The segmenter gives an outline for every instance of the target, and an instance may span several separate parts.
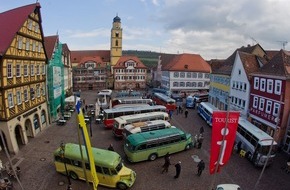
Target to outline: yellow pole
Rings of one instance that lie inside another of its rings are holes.
[[[98,185],[99,181],[97,177],[94,160],[94,157],[93,157],[91,144],[87,129],[86,124],[84,118],[84,116],[81,109],[80,100],[79,102],[80,98],[78,97],[77,96],[76,103],[76,109],[77,111],[79,124],[83,131],[85,143],[85,145],[87,149],[88,158],[90,166],[91,175],[93,180],[93,189],[96,190]]]

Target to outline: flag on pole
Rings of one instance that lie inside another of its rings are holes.
[[[76,109],[78,116],[79,125],[83,131],[85,144],[86,149],[88,158],[89,161],[91,174],[93,182],[93,186],[94,190],[96,190],[99,182],[99,180],[98,180],[95,168],[94,158],[92,153],[92,149],[90,140],[86,125],[84,118],[84,116],[82,112],[80,99],[78,96],[76,99]]]
[[[228,117],[226,111],[215,111],[213,112],[212,123],[212,138],[211,145],[210,166],[210,174],[216,173],[215,172],[217,167],[217,171],[219,171],[221,167],[225,165],[228,161],[232,153],[232,151],[236,135],[236,134],[238,123],[240,113],[238,112],[228,112]]]

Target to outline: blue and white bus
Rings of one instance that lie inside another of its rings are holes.
[[[206,121],[209,126],[212,126],[212,117],[213,111],[218,111],[220,110],[208,102],[202,102],[200,103],[199,104],[197,110],[198,114]]]
[[[186,108],[195,108],[195,104],[193,96],[188,96],[186,99]]]
[[[169,90],[164,89],[160,88],[153,88],[152,91],[152,95],[155,93],[161,93],[166,95],[167,96],[171,96],[171,91]]]
[[[256,166],[264,166],[266,163],[267,157],[270,150],[271,144],[273,144],[272,147],[268,160],[267,165],[270,165],[274,160],[275,154],[276,156],[277,146],[277,142],[274,141],[273,137],[272,137],[254,125],[246,119],[240,116],[239,120],[238,125],[235,142],[237,143],[241,142],[241,149],[245,151],[246,153],[246,157]]]

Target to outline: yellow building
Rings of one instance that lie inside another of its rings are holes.
[[[34,137],[45,128],[49,126],[46,99],[46,70],[45,70],[47,58],[46,54],[44,50],[43,33],[41,22],[40,7],[40,3],[35,3],[29,5],[13,9],[0,14],[0,61],[1,65],[0,80],[0,128],[9,151],[13,153],[17,153],[19,149],[19,145],[28,143],[28,137]]]

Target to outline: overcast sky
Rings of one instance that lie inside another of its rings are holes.
[[[155,51],[165,53],[192,53],[199,54],[205,59],[220,59],[227,58],[236,49],[242,46],[251,45],[258,43],[266,50],[280,50],[283,46],[283,42],[290,42],[290,0],[178,0],[39,0],[41,5],[42,23],[45,36],[54,35],[58,33],[62,43],[67,43],[71,50],[110,50],[110,35],[113,19],[117,14],[121,19],[123,34],[123,50],[144,50]],[[1,0],[0,7],[0,13],[17,7],[35,3],[37,0]],[[286,44],[285,49],[290,50],[290,45]]]

